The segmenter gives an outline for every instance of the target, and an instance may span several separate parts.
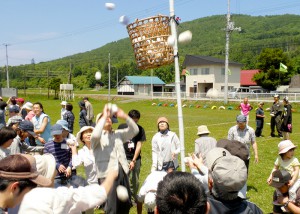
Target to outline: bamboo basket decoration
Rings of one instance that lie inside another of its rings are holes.
[[[131,42],[132,46],[134,50],[135,58],[139,69],[147,69],[156,68],[160,66],[170,64],[174,62],[174,58],[173,47],[168,45],[167,40],[171,33],[169,22],[169,17],[162,15],[159,15],[139,20],[138,19],[134,22],[126,26]]]

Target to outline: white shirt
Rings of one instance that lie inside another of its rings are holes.
[[[85,169],[86,177],[88,184],[97,184],[98,182],[96,167],[95,162],[95,158],[91,149],[90,151],[87,146],[83,146],[83,148],[79,150],[77,156],[76,154],[72,155],[72,164],[75,168],[82,164],[83,164]]]
[[[84,211],[92,208],[105,202],[107,194],[103,186],[98,185],[94,184],[84,187],[73,188],[71,187],[60,187],[55,189],[51,188],[39,187],[35,188],[25,195],[21,204],[19,211],[19,213],[38,214],[80,214]]]

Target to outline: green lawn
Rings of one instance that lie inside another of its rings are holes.
[[[269,137],[270,132],[270,128],[267,124],[270,120],[269,112],[266,112],[265,127],[263,131],[263,137],[257,139],[259,156],[259,164],[254,164],[253,152],[251,148],[251,159],[248,186],[248,191],[247,196],[249,200],[255,203],[266,213],[271,212],[272,206],[271,207],[273,189],[267,185],[266,181],[272,168],[277,155],[277,145],[281,140],[278,138],[273,138]],[[202,106],[200,108],[190,107],[183,108],[185,150],[186,154],[194,151],[194,140],[196,139],[197,127],[200,125],[207,125],[210,131],[212,136],[218,140],[227,137],[228,129],[235,124],[235,118],[239,111],[237,110],[213,110],[209,107],[214,105],[219,106],[223,103],[201,102],[203,101],[191,102],[183,101],[183,103]],[[165,116],[168,118],[171,130],[174,131],[179,135],[178,128],[178,123],[177,108],[171,107],[151,106],[153,102],[158,103],[160,102],[170,104],[177,101],[161,101],[157,100],[153,101],[149,100],[125,103],[120,99],[114,102],[126,112],[132,109],[138,109],[141,113],[140,125],[143,126],[146,132],[147,139],[142,148],[142,166],[140,178],[140,184],[150,172],[151,164],[151,141],[152,137],[157,131],[156,121],[159,116]],[[60,116],[60,101],[51,99],[47,101],[47,96],[39,96],[29,94],[25,99],[32,102],[39,101],[43,103],[45,112],[50,116],[53,125]],[[299,133],[298,129],[299,125],[298,120],[300,117],[297,111],[293,115],[293,132],[291,138],[294,144],[299,145],[298,139]],[[95,97],[95,99],[91,99],[95,112],[98,113],[102,111],[103,107],[106,102],[103,98]],[[72,102],[74,107],[73,111],[76,117],[75,124],[75,133],[79,130],[78,121],[79,108],[77,104],[78,100]],[[249,126],[255,128],[255,110],[251,110]],[[294,109],[298,109],[300,105],[292,104]],[[266,103],[265,108],[271,107],[271,103]],[[231,103],[227,106],[237,106],[237,103]],[[131,209],[131,213],[136,213],[135,207]],[[83,170],[79,169],[80,174],[84,175]],[[296,148],[295,155],[300,154]],[[254,107],[256,103],[249,101]],[[204,108],[205,105],[209,106],[208,108]],[[113,125],[116,129],[117,124]],[[20,98],[23,95],[19,94]]]

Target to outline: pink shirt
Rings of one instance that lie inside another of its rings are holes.
[[[35,115],[33,111],[29,111],[26,116],[25,119],[26,120],[32,121],[32,119]]]
[[[241,110],[241,114],[245,115],[243,116],[248,116],[249,113],[251,109],[251,105],[249,103],[245,104],[246,103],[241,103],[240,106]]]

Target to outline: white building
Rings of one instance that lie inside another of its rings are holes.
[[[185,76],[186,80],[186,92],[188,97],[192,93],[205,93],[212,88],[216,89],[220,92],[224,91],[225,79],[225,61],[217,58],[206,56],[186,55],[185,59],[183,63],[183,67],[185,67],[184,74],[186,69],[190,74]],[[240,86],[240,72],[243,64],[235,62],[229,62],[229,66],[228,87],[229,91],[232,88],[236,88]]]

